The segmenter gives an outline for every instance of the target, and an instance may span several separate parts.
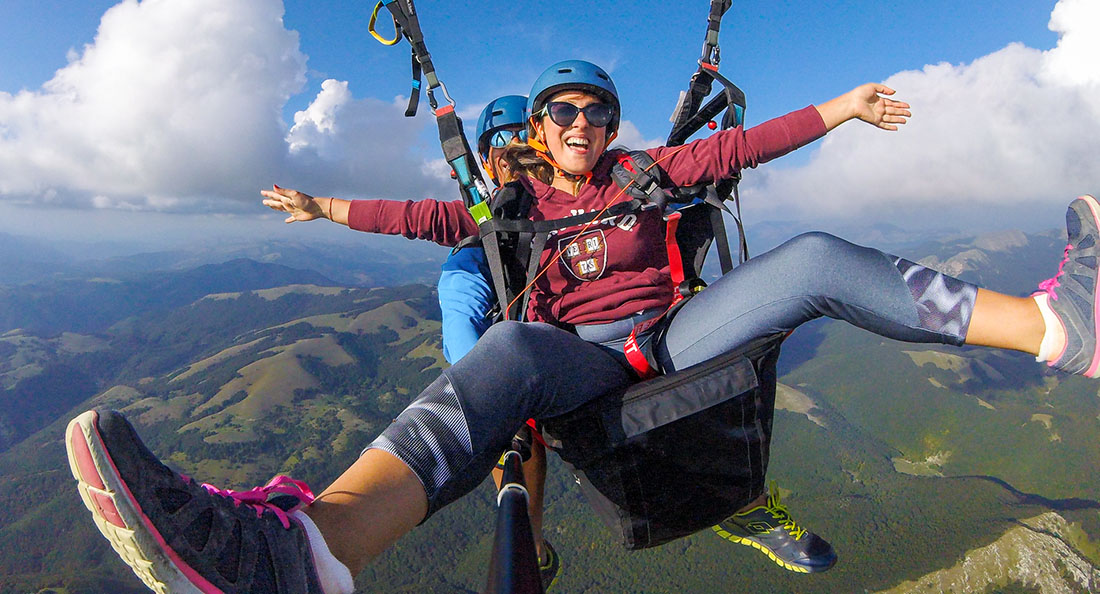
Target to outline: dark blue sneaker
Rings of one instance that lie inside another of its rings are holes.
[[[830,544],[815,534],[798,526],[785,506],[781,504],[777,486],[773,483],[766,504],[735,514],[713,527],[714,532],[726,540],[758,549],[783,568],[800,573],[814,573],[826,571],[835,565],[838,557]]]
[[[549,542],[544,539],[543,541],[542,554],[539,560],[539,570],[544,593],[549,590],[555,584],[561,573],[561,567],[560,558]]]
[[[1061,352],[1055,354],[1048,365],[1066,372],[1091,377],[1100,376],[1100,352],[1097,347],[1098,319],[1097,289],[1099,245],[1100,205],[1092,196],[1084,195],[1071,202],[1066,215],[1068,241],[1057,275],[1039,285],[1040,290],[1049,296],[1047,302],[1058,318],[1065,332],[1066,342]]]
[[[157,592],[223,592],[322,593],[304,528],[287,514],[312,501],[313,495],[303,483],[279,476],[266,486],[240,493],[199,485],[164,466],[142,443],[131,425],[117,411],[87,411],[70,422],[66,432],[67,457],[79,491],[99,530],[145,585]]]

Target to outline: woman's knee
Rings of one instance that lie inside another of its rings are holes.
[[[513,321],[501,321],[490,326],[480,340],[488,345],[508,345],[525,342],[530,334],[524,323]]]
[[[547,333],[562,331],[546,324],[510,321],[503,321],[492,325],[480,339],[477,346],[484,350],[489,350],[497,357],[516,357],[522,359],[536,357],[546,348],[546,344],[553,339]]]
[[[798,276],[799,271],[803,270],[809,273],[819,270],[830,262],[835,262],[839,256],[855,246],[844,240],[827,233],[817,231],[804,233],[792,238],[768,253],[769,259],[775,258],[774,264],[782,268],[786,274]]]
[[[784,243],[779,249],[798,255],[802,259],[811,259],[826,258],[836,254],[838,250],[846,250],[855,246],[847,241],[828,233],[817,231],[812,231],[798,235]]]

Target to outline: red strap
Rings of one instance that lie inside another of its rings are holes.
[[[685,279],[682,258],[679,246],[676,239],[676,230],[681,217],[681,213],[677,211],[672,213],[666,217],[666,233],[665,242],[670,268],[670,274],[673,285],[674,296],[674,304],[682,298],[679,291],[679,287]]]
[[[634,162],[632,158],[629,153],[624,153],[619,156],[617,160],[620,165],[629,172],[633,174],[637,174],[637,170],[634,166]]]
[[[623,346],[625,356],[638,375],[644,380],[654,378],[658,372],[652,367],[637,343],[636,336],[654,326],[674,306],[684,298],[678,289],[684,280],[682,257],[676,238],[676,230],[681,216],[681,212],[674,212],[666,217],[666,235],[665,242],[670,268],[670,275],[673,285],[673,299],[668,309],[660,315],[636,324]]]
[[[454,111],[454,105],[449,104],[435,110],[434,114],[437,118]]]
[[[528,419],[526,424],[531,428],[531,432],[535,440],[537,441],[545,447],[548,447],[535,420],[533,419]]]
[[[657,375],[656,370],[652,367],[636,342],[637,327],[636,326],[624,345],[624,353],[628,361],[640,378],[644,380],[653,378]]]

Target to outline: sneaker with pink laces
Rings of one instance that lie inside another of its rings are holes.
[[[305,528],[289,514],[312,502],[313,495],[305,484],[281,475],[262,487],[239,493],[198,484],[166,467],[145,447],[128,421],[116,411],[96,410],[83,413],[69,423],[66,433],[68,460],[82,498],[101,533],[146,586],[157,592],[248,592],[322,594]]]
[[[1100,376],[1100,352],[1097,348],[1098,316],[1097,290],[1100,229],[1100,205],[1092,196],[1084,195],[1070,203],[1066,216],[1068,241],[1057,275],[1039,284],[1038,296],[1046,292],[1047,302],[1064,331],[1066,339],[1063,348],[1051,356],[1048,365],[1066,372],[1091,377]]]

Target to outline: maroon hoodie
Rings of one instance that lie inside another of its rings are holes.
[[[565,229],[550,236],[540,259],[540,270],[546,270],[533,287],[528,312],[529,319],[553,323],[584,324],[608,323],[649,308],[668,306],[673,296],[661,214],[654,209],[602,220],[582,230],[582,226]],[[648,150],[675,186],[686,186],[728,178],[743,168],[754,167],[810,143],[825,134],[825,126],[816,109],[811,106],[743,131],[741,127],[723,131],[680,147],[661,147]],[[411,239],[425,239],[449,246],[479,231],[462,202],[360,200],[351,202],[348,225],[355,230],[402,235]],[[611,150],[600,157],[589,180],[576,197],[528,177],[520,181],[535,196],[528,216],[534,220],[552,220],[588,212],[597,212],[612,204],[631,200],[610,178],[610,169],[622,151]]]

